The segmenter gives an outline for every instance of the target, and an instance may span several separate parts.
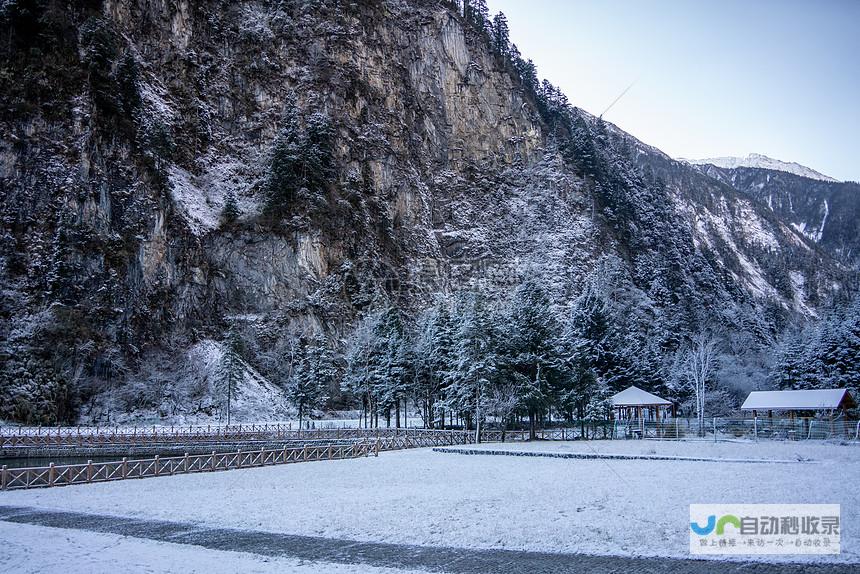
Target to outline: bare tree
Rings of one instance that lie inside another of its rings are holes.
[[[488,394],[486,401],[486,405],[488,413],[495,417],[500,421],[502,430],[502,442],[504,442],[508,421],[513,413],[520,404],[520,391],[516,385],[512,384],[494,385]]]
[[[704,419],[705,399],[708,381],[712,376],[716,366],[717,346],[716,338],[710,332],[700,331],[692,339],[683,356],[683,372],[687,386],[693,390],[696,403],[696,410],[700,437],[704,433]]]

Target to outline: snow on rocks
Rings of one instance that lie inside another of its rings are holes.
[[[727,169],[733,169],[743,167],[765,169],[785,172],[812,179],[830,182],[838,182],[834,178],[824,175],[812,169],[795,162],[786,162],[770,158],[762,154],[752,153],[744,157],[723,157],[700,159],[680,159],[692,165],[703,165],[708,164]]]
[[[269,381],[242,359],[238,359],[241,364],[241,374],[235,390],[235,396],[232,401],[231,408],[234,420],[277,420],[285,418],[292,411],[287,405],[286,398],[282,390]],[[206,338],[190,348],[187,355],[188,361],[187,367],[191,375],[195,374],[208,389],[211,395],[216,395],[217,380],[223,363],[225,349],[222,343]]]

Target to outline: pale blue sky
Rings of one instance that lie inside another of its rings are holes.
[[[525,57],[534,59],[539,75],[562,88],[573,104],[597,115],[632,82],[637,82],[604,118],[674,157],[697,158],[760,153],[786,161],[796,161],[838,179],[860,180],[860,0],[486,0],[492,13],[503,11],[508,18],[512,39]]]

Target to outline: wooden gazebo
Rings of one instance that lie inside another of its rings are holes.
[[[673,403],[665,399],[634,386],[632,386],[610,397],[613,409],[613,415],[616,419],[629,420],[653,420],[659,423],[661,419],[666,419],[673,411]]]

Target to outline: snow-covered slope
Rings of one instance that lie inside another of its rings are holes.
[[[744,157],[723,157],[700,159],[683,159],[681,160],[694,165],[701,165],[708,164],[727,169],[733,169],[741,167],[748,167],[781,171],[812,179],[831,182],[837,182],[838,180],[822,174],[812,169],[794,162],[786,162],[774,159],[761,154],[752,153]]]
[[[93,423],[106,421],[118,424],[153,424],[167,421],[180,424],[225,423],[227,419],[225,352],[225,344],[211,339],[202,339],[185,350],[170,357],[165,364],[153,365],[148,375],[134,384],[125,386],[115,393],[103,393],[95,401],[82,421]],[[283,390],[265,378],[252,366],[240,358],[238,370],[230,406],[231,422],[288,420],[294,412],[289,405]]]

